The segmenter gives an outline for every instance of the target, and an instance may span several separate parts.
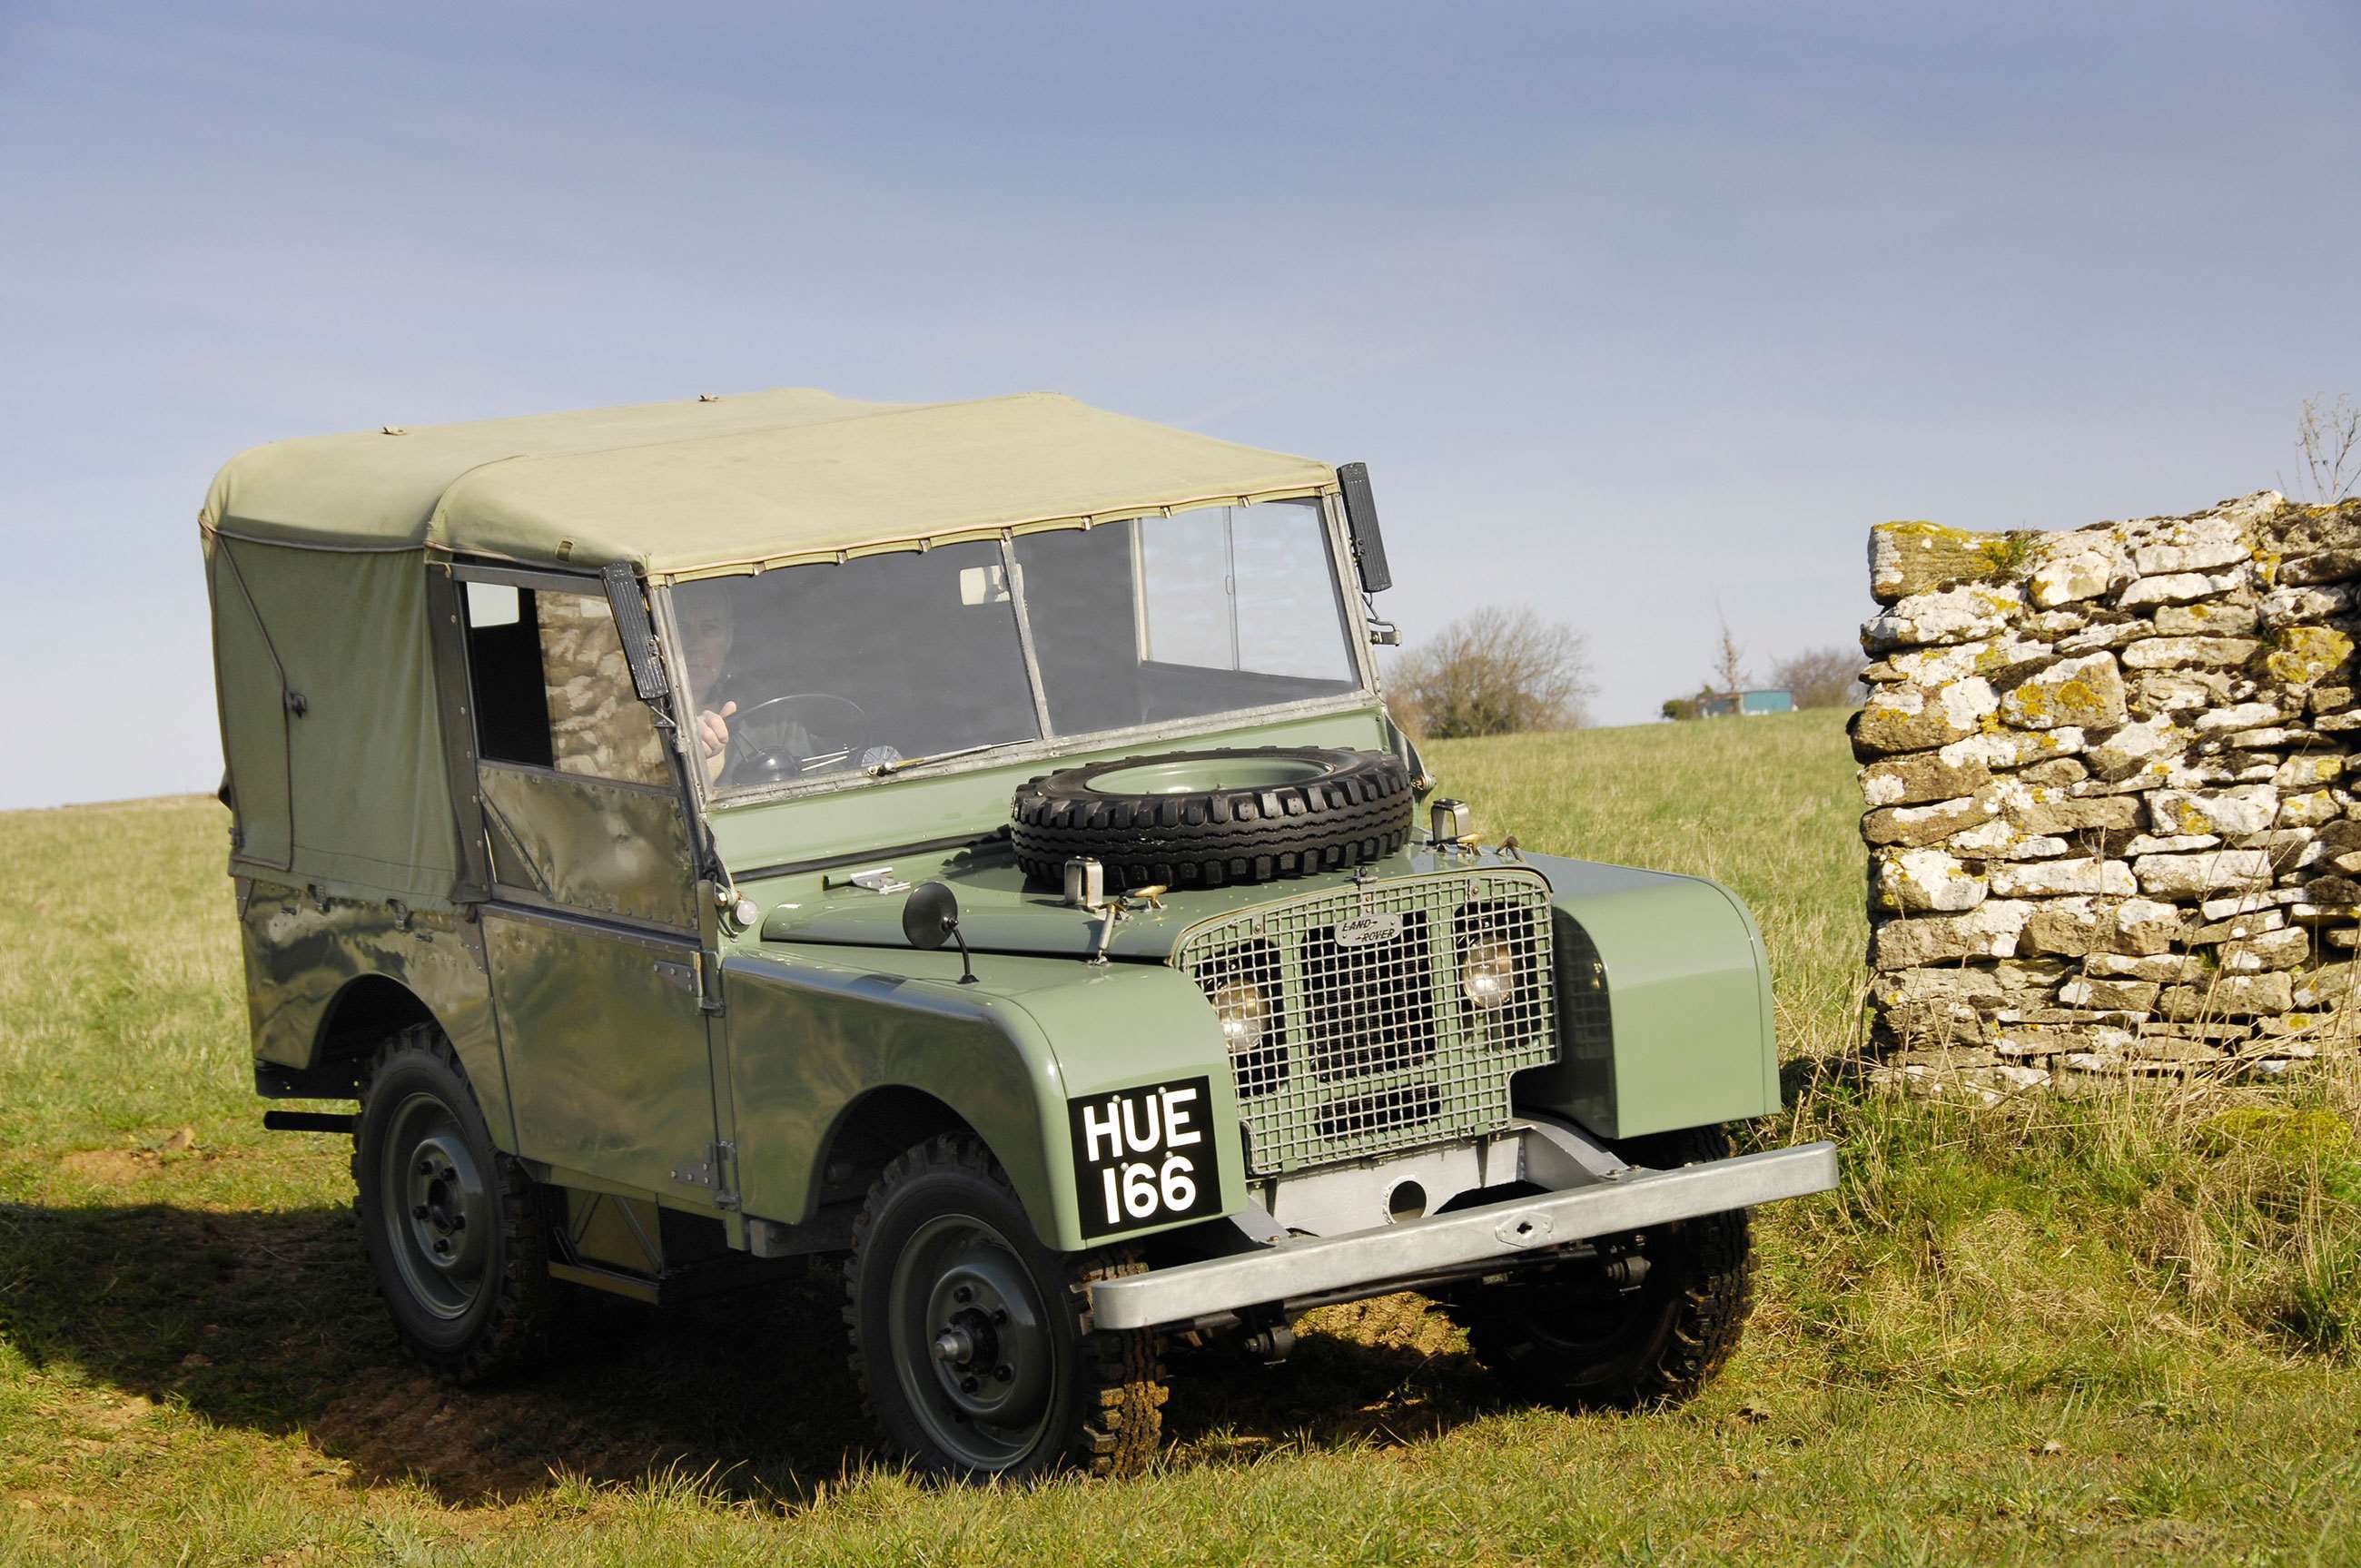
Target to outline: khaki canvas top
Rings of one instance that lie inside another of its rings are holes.
[[[1060,395],[1031,393],[969,402],[893,404],[851,400],[805,388],[736,396],[284,441],[235,456],[215,477],[201,519],[207,532],[259,542],[357,551],[443,550],[531,564],[595,566],[622,560],[660,579],[709,576],[894,548],[1223,503],[1314,495],[1334,485],[1334,469],[1307,458],[1247,447],[1098,410]]]

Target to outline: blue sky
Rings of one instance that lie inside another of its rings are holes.
[[[930,400],[1043,388],[1249,443],[1372,465],[1400,586],[1379,602],[1411,638],[1477,604],[1519,600],[1590,634],[1603,722],[1639,722],[1706,674],[1719,605],[1754,663],[1848,637],[1867,609],[1861,544],[1872,522],[1921,515],[1969,527],[2059,526],[2199,505],[2297,476],[2292,427],[2306,394],[2361,393],[2360,6],[2287,5],[1450,5],[442,7],[50,5],[0,0],[0,442],[9,584],[26,610],[16,743],[0,755],[0,807],[209,788],[219,773],[194,515],[214,468],[239,447],[290,435],[804,383],[867,398]]]

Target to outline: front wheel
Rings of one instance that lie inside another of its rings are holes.
[[[1579,1409],[1675,1406],[1693,1397],[1716,1376],[1735,1351],[1752,1304],[1752,1260],[1747,1212],[1737,1210],[1686,1220],[1628,1238],[1618,1238],[1596,1257],[1540,1268],[1493,1286],[1466,1288],[1446,1303],[1449,1313],[1466,1328],[1476,1357],[1531,1397]],[[1710,1127],[1635,1141],[1621,1151],[1636,1163],[1664,1168],[1729,1157],[1728,1133]],[[1646,1266],[1633,1280],[1635,1258]]]
[[[523,1367],[540,1354],[552,1314],[552,1294],[539,1192],[516,1161],[497,1150],[456,1052],[439,1027],[421,1024],[392,1037],[374,1058],[364,1087],[353,1162],[357,1219],[376,1280],[402,1339],[421,1360],[466,1382],[485,1380]]]
[[[972,1137],[946,1136],[910,1150],[886,1166],[856,1222],[846,1280],[852,1366],[880,1431],[921,1474],[950,1479],[1028,1478],[1071,1464],[1097,1475],[1127,1475],[1145,1468],[1158,1450],[1164,1392],[1151,1332],[1091,1331],[1087,1291],[1091,1280],[1138,1266],[1123,1256],[1075,1261],[1043,1247],[1004,1172]]]

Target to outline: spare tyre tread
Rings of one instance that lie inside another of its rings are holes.
[[[1398,852],[1409,839],[1414,807],[1408,767],[1392,753],[1298,747],[1270,747],[1181,752],[1093,763],[1035,778],[1016,792],[1010,835],[1018,862],[1030,878],[1053,885],[1061,880],[1066,861],[1085,856],[1101,861],[1111,887],[1202,887],[1249,883],[1349,867]],[[1149,795],[1114,795],[1091,788],[1093,777],[1156,763],[1229,758],[1285,759],[1317,762],[1331,772],[1297,784],[1248,786]]]

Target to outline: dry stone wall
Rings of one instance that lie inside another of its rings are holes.
[[[2301,508],[2267,491],[2187,516],[2107,522],[2072,532],[1985,533],[1901,521],[1872,531],[1871,588],[1882,609],[1861,628],[1870,694],[1852,728],[1870,855],[1872,1030],[1883,1077],[1966,1086],[1985,1095],[2139,1074],[2274,1074],[2307,1058],[2354,1049],[2361,1021],[2356,945],[2361,927],[2361,813],[2355,806],[2361,722],[2353,654],[2361,606],[2361,503]]]

